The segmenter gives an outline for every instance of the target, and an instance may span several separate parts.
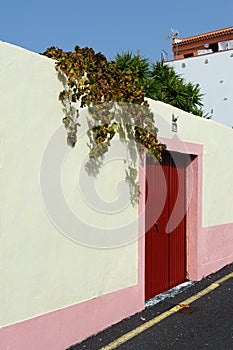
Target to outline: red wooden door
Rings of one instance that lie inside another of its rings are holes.
[[[145,218],[146,222],[145,253],[145,294],[146,300],[158,294],[171,288],[180,283],[185,281],[186,277],[186,264],[185,223],[185,157],[176,153],[171,154],[165,152],[162,163],[154,164],[147,158],[146,173],[147,180],[146,193],[146,211]]]

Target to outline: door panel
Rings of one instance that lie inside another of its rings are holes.
[[[146,231],[145,244],[146,248],[145,252],[146,256],[145,263],[145,297],[148,299],[184,281],[185,277],[185,219],[183,218],[185,210],[185,168],[181,158],[177,157],[173,160],[169,153],[164,154],[162,163],[154,164],[147,158],[146,173],[147,180],[146,193]],[[177,221],[179,223],[176,228]]]
[[[168,196],[169,198],[169,221],[168,225],[169,245],[169,288],[173,287],[180,283],[184,282],[186,278],[186,258],[185,221],[186,218],[185,213],[185,170],[184,163],[182,157],[178,155],[174,156],[174,161],[171,157],[170,164],[170,187]]]

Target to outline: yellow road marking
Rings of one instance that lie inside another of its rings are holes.
[[[206,288],[194,295],[184,300],[179,304],[158,316],[127,333],[100,349],[101,350],[112,350],[117,348],[117,347],[131,339],[156,324],[168,317],[177,312],[183,308],[182,304],[189,304],[195,301],[205,295],[209,293],[220,286],[220,284],[231,278],[233,278],[233,272],[232,272],[220,279],[210,285]]]

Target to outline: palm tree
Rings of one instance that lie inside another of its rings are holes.
[[[132,74],[138,78],[138,84],[142,87],[146,97],[166,103],[190,113],[207,118],[211,117],[203,114],[202,107],[203,106],[202,101],[203,93],[202,95],[200,87],[197,83],[196,85],[190,82],[186,83],[182,77],[176,73],[174,69],[163,62],[158,62],[152,65],[150,64],[149,60],[139,55],[134,54],[131,52],[126,52],[121,54],[117,54],[114,60],[118,69],[128,74]]]
[[[117,68],[124,72],[128,74],[132,73],[134,76],[138,77],[138,82],[140,86],[144,86],[146,83],[149,77],[150,73],[150,63],[148,59],[141,56],[137,54],[133,54],[132,52],[124,52],[121,54],[117,54],[114,59],[114,61],[116,64]]]
[[[202,99],[203,95],[198,84],[195,85],[190,82],[186,83],[183,78],[178,75],[173,68],[169,66],[163,62],[158,62],[153,65],[150,73],[150,77],[147,84],[146,89],[146,96],[169,104],[179,108],[190,113],[201,115],[200,111],[202,106]]]

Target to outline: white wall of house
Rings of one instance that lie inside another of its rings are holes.
[[[95,182],[82,168],[88,158],[87,136],[80,134],[79,146],[71,150],[66,144],[66,132],[61,121],[63,116],[62,105],[58,100],[58,96],[63,87],[57,77],[52,60],[6,43],[0,42],[0,79],[1,83],[0,96],[0,141],[1,146],[0,159],[0,220],[1,224],[0,247],[0,325],[4,326],[103,295],[110,292],[137,284],[137,263],[138,255],[136,238],[137,234],[137,207],[132,206],[124,192],[123,206],[112,208],[111,203],[118,202],[125,188],[117,185],[125,179],[125,166],[122,153],[116,152],[116,145],[112,147],[106,163]],[[43,176],[48,179],[48,188],[52,188],[60,175],[61,171],[61,192],[69,208],[68,213],[62,211],[62,200],[54,196],[52,191],[49,200],[55,206],[52,215],[44,201]],[[114,228],[120,232],[129,223],[131,223],[129,235],[124,230],[125,238],[120,240],[105,228]],[[108,235],[107,250],[103,239],[95,241],[88,227],[94,227],[99,235],[103,234]],[[99,203],[89,203],[90,192],[97,201],[101,199],[105,205],[101,213]],[[58,157],[62,163],[59,170],[53,161]],[[72,222],[69,216],[72,212],[77,220]],[[50,144],[53,139],[57,145],[54,149]],[[86,176],[86,183],[78,177]],[[59,151],[64,153],[61,160]],[[43,164],[45,168],[41,176]],[[74,235],[69,234],[73,229]]]
[[[180,74],[187,81],[200,84],[202,93],[204,94],[203,99],[203,110],[210,115],[212,115],[213,120],[224,124],[231,127],[233,126],[233,113],[232,109],[233,99],[233,86],[231,73],[233,70],[233,50],[228,50],[220,52],[202,55],[194,57],[171,61],[167,63],[174,68],[176,72]]]

